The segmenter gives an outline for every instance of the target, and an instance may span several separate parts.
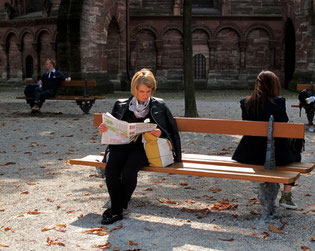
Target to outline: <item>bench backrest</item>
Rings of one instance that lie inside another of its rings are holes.
[[[60,86],[68,86],[66,87],[75,86],[84,87],[85,85],[85,80],[72,80],[68,82],[66,81],[62,81],[60,84]],[[89,87],[95,87],[96,85],[96,81],[94,80],[87,80],[86,82],[86,86]],[[26,84],[29,84],[35,82],[32,80],[26,80]]]
[[[310,84],[297,84],[297,91],[302,91],[302,90],[310,88]],[[313,84],[312,89],[314,92],[315,90],[315,84]]]
[[[263,136],[267,137],[268,131],[268,122],[249,121],[233,120],[210,119],[204,118],[194,118],[174,117],[179,131],[182,132],[213,133],[220,134],[237,135],[258,136]],[[288,138],[304,138],[304,124],[300,123],[289,123],[275,122],[273,127],[274,129],[273,133],[273,137]],[[97,112],[94,116],[94,126],[98,127],[102,121],[102,114]]]

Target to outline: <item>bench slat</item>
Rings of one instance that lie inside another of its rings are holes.
[[[183,153],[182,156],[182,161],[185,162],[205,164],[218,165],[222,165],[240,167],[250,167],[260,169],[264,169],[264,165],[258,165],[241,163],[234,160],[233,161],[231,157],[212,155],[194,154],[189,154]],[[303,173],[309,173],[313,170],[315,169],[315,163],[302,163],[296,162],[283,166],[277,166],[276,169],[280,171],[289,171]],[[101,152],[100,156],[104,156],[104,152]]]
[[[302,90],[310,88],[310,84],[297,84],[297,91],[302,91]],[[315,91],[315,84],[313,84],[313,86],[312,90]]]
[[[231,159],[231,157],[217,156],[213,155],[191,154],[183,154],[181,159],[185,162],[200,163],[204,163],[216,165],[223,165],[241,167],[250,167],[260,169],[264,169],[264,165],[259,165],[247,164],[241,163]],[[277,166],[277,170],[282,171],[290,171],[302,173],[310,173],[315,167],[315,163],[293,163],[283,166]]]
[[[198,118],[189,118],[175,117],[178,129],[181,132],[215,133],[220,134],[236,135],[259,136],[267,136],[268,130],[268,122],[249,121],[233,120],[204,119]],[[274,130],[273,137],[290,138],[304,138],[304,124],[300,123],[290,123],[274,122]],[[102,114],[97,112],[94,116],[94,126],[98,127],[102,120]]]
[[[187,163],[183,162],[184,163],[176,163],[166,168],[150,167],[146,167],[141,170],[146,171],[167,173],[176,174],[197,176],[208,177],[212,177],[233,179],[248,180],[260,182],[269,182],[282,183],[286,184],[291,183],[298,179],[300,174],[297,172],[285,172],[277,170],[265,170],[253,168],[246,168],[227,166],[212,165],[206,164]],[[93,166],[97,167],[101,167],[105,168],[106,164],[101,162],[103,157],[99,155],[90,155],[80,159],[74,159],[70,160],[70,164]]]
[[[85,81],[83,80],[70,80],[72,81],[67,82],[69,81],[62,81],[60,82],[60,86],[65,86],[69,87],[74,86],[79,86],[84,87],[85,85]],[[96,81],[90,80],[88,81],[86,81],[87,88],[88,87],[95,87],[96,85]]]
[[[105,99],[105,97],[99,96],[91,96],[87,97],[79,96],[56,96],[52,98],[47,98],[47,100],[76,100],[89,101],[97,99]],[[33,98],[28,98],[24,96],[25,97],[20,96],[22,97],[16,97],[16,99],[31,99]]]

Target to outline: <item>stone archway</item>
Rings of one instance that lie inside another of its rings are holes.
[[[285,89],[288,89],[289,82],[292,80],[295,70],[296,54],[296,40],[295,29],[292,21],[289,17],[285,24],[285,51],[284,55],[285,59],[284,65],[285,77]]]

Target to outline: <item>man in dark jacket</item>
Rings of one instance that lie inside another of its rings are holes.
[[[45,63],[45,67],[47,71],[47,72],[43,74],[37,84],[31,84],[27,86],[26,87],[24,92],[26,97],[30,97],[34,98],[34,100],[32,104],[32,112],[39,111],[41,105],[47,98],[51,98],[55,96],[58,88],[61,81],[71,81],[71,77],[65,78],[65,77],[62,72],[56,70],[55,67],[56,66],[55,62],[51,59],[47,59]]]

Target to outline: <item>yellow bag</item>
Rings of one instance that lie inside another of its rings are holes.
[[[174,163],[172,148],[172,146],[169,140],[164,138],[159,138],[155,136],[150,133],[143,133],[143,137],[142,140],[144,144],[144,147],[150,166],[157,167],[165,167]]]

